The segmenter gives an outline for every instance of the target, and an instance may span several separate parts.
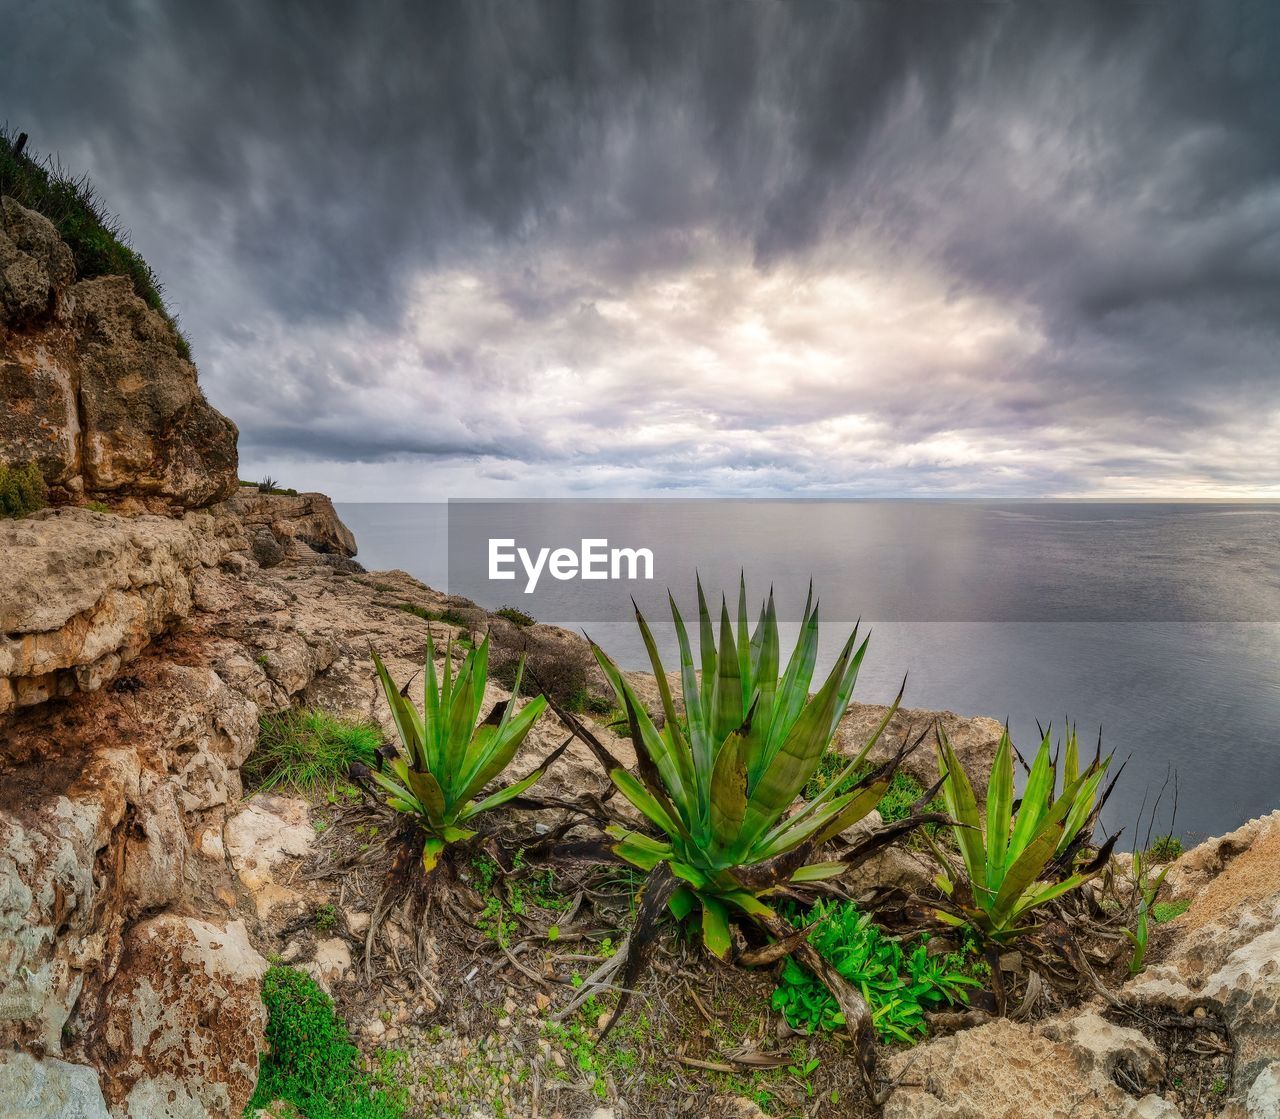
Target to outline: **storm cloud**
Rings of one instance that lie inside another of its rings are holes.
[[[96,181],[160,276],[191,340],[208,396],[240,424],[243,467],[348,499],[589,493],[1280,496],[1280,10],[1268,0],[1055,4],[727,0],[398,3],[10,2],[0,78],[0,118]]]

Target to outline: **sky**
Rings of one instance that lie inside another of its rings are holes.
[[[1280,6],[1269,0],[1033,3],[615,0],[412,3],[4,0],[13,35],[0,48],[0,119],[94,180],[160,278],[191,342],[206,395],[240,425],[241,474],[357,501],[546,496],[1280,497]]]

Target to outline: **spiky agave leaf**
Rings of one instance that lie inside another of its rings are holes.
[[[517,711],[516,704],[525,661],[520,659],[510,700],[499,705],[478,725],[488,673],[489,638],[468,651],[455,674],[452,665],[452,642],[446,646],[442,673],[436,674],[434,642],[429,632],[426,645],[423,710],[421,714],[394,681],[377,652],[373,653],[374,664],[400,740],[398,753],[387,762],[386,772],[376,771],[369,775],[385,793],[389,807],[415,817],[424,835],[423,866],[428,872],[435,866],[445,846],[476,834],[465,825],[485,812],[516,798],[540,779],[546,769],[564,749],[563,745],[526,777],[480,798],[483,790],[505,770],[545,708],[546,697],[536,696]]]
[[[981,813],[971,784],[943,727],[936,727],[938,761],[944,799],[962,866],[958,868],[933,840],[929,840],[943,870],[938,881],[951,906],[939,916],[954,923],[971,923],[993,941],[1008,940],[1027,930],[1030,911],[1081,885],[1103,869],[1105,858],[1077,867],[1075,853],[1085,844],[1110,789],[1099,798],[1098,790],[1111,761],[1099,752],[1082,770],[1073,729],[1068,728],[1061,783],[1051,745],[1051,732],[1046,731],[1029,770],[1021,798],[1014,799],[1014,747],[1006,730],[1000,740],[989,778],[986,811]]]
[[[700,651],[696,662],[685,622],[672,596],[668,596],[679,649],[683,715],[677,710],[652,631],[638,607],[635,614],[657,683],[664,720],[659,729],[616,664],[595,644],[591,647],[627,716],[638,763],[635,773],[613,765],[610,777],[623,796],[665,837],[660,840],[621,828],[610,829],[616,854],[648,872],[664,862],[681,883],[670,903],[680,917],[700,906],[704,944],[719,956],[729,952],[728,914],[735,909],[762,918],[773,913],[761,898],[791,882],[815,881],[844,869],[830,862],[809,862],[810,856],[824,841],[868,814],[886,790],[897,762],[877,770],[837,797],[835,782],[813,802],[788,817],[798,794],[814,773],[848,705],[867,646],[853,631],[815,696],[809,694],[818,647],[818,609],[810,588],[795,648],[782,672],[777,617],[772,592],[763,604],[753,629],[749,624],[744,581],[740,581],[736,626],[723,596],[716,626],[700,581],[698,585]],[[841,782],[861,766],[899,706],[901,693],[873,736],[839,776]]]

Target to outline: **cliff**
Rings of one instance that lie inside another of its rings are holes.
[[[196,508],[230,497],[237,488],[236,426],[209,405],[199,389],[195,366],[180,354],[180,339],[166,318],[140,299],[127,278],[106,276],[77,281],[71,252],[48,219],[8,198],[0,199],[0,397],[7,405],[0,413],[0,462],[17,467],[35,461],[57,501],[98,500],[161,513]]]

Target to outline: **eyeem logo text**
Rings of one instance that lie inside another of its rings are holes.
[[[654,558],[651,549],[609,548],[607,539],[582,539],[579,551],[565,547],[553,549],[544,547],[532,556],[527,548],[516,548],[514,539],[488,538],[488,576],[490,580],[513,580],[517,578],[516,563],[522,567],[526,583],[523,593],[533,594],[544,571],[556,580],[652,580]]]

